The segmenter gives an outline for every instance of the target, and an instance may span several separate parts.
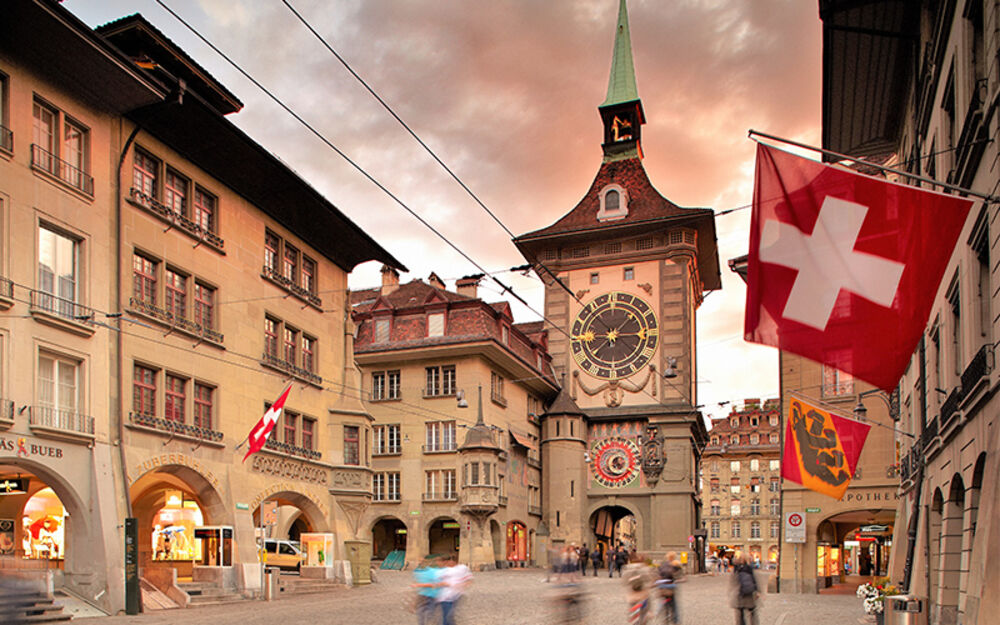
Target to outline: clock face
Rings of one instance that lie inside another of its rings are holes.
[[[574,359],[582,370],[597,378],[615,380],[634,374],[650,362],[658,344],[658,327],[655,312],[652,307],[639,297],[628,293],[613,291],[595,298],[581,309],[572,325],[571,349]]]
[[[595,480],[606,487],[612,488],[623,487],[634,481],[638,474],[639,466],[639,449],[634,440],[614,437],[601,440],[596,443],[592,450],[592,468]]]

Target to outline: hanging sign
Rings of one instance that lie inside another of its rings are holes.
[[[19,478],[7,478],[0,481],[0,496],[5,495],[26,494],[28,489],[29,478]]]

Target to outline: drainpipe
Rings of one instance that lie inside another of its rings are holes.
[[[133,517],[133,512],[129,489],[128,475],[124,445],[125,417],[123,372],[124,368],[124,337],[121,319],[122,301],[121,291],[122,287],[121,273],[122,269],[122,190],[121,177],[126,155],[140,130],[138,123],[128,137],[120,153],[115,184],[115,246],[115,277],[112,283],[114,290],[114,310],[119,314],[116,347],[117,404],[118,410],[117,428],[118,432],[118,447],[120,459],[120,466],[127,517]]]

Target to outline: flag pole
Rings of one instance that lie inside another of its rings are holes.
[[[835,157],[841,160],[847,160],[884,171],[931,184],[960,193],[982,199],[989,202],[1000,202],[1000,198],[971,190],[967,188],[940,181],[897,169],[881,165],[855,157],[769,134],[750,129],[747,136],[756,141],[755,137],[758,137],[813,151],[826,155]]]

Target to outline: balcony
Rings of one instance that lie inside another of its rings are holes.
[[[401,455],[401,446],[391,446],[381,450],[373,450],[372,455],[374,457],[386,457],[397,456]]]
[[[133,187],[130,189],[128,199],[130,203],[142,209],[158,218],[170,226],[178,229],[199,242],[204,243],[220,252],[224,252],[224,240],[213,232],[204,228],[199,224],[176,212],[152,197]]]
[[[422,501],[427,502],[453,502],[458,500],[458,494],[454,491],[449,492],[426,492],[422,493]]]
[[[52,176],[62,183],[92,198],[94,194],[94,179],[84,171],[59,158],[36,144],[32,144],[32,168]]]
[[[33,432],[38,432],[51,434],[65,438],[75,438],[94,439],[95,430],[93,417],[72,411],[58,409],[50,406],[35,405],[30,408],[29,424]]]
[[[322,377],[312,372],[297,366],[285,360],[280,358],[275,354],[264,352],[261,358],[261,364],[285,373],[291,376],[318,387],[322,386],[323,381]]]
[[[7,309],[13,306],[14,302],[13,295],[13,282],[6,278],[0,276],[0,309]]]
[[[203,326],[183,316],[178,315],[168,310],[157,307],[139,298],[129,297],[129,308],[134,312],[161,322],[181,332],[217,345],[222,345],[224,340],[224,334]]]
[[[987,377],[991,370],[992,352],[992,346],[983,345],[976,353],[961,376],[961,391],[964,399],[963,403],[978,392],[981,387],[985,387],[984,382],[988,382]]]
[[[941,407],[940,416],[940,428],[942,432],[950,427],[952,423],[960,413],[959,408],[962,397],[962,389],[956,386],[951,392]]]
[[[528,505],[528,511],[529,515],[541,517],[542,513],[541,506],[537,505]]]
[[[261,277],[265,279],[286,291],[302,301],[318,308],[322,308],[322,299],[315,294],[299,285],[294,281],[286,277],[279,272],[277,268],[264,265],[261,271]]]
[[[172,436],[179,436],[200,441],[219,444],[224,439],[221,432],[176,421],[164,419],[152,415],[136,412],[129,412],[130,423],[141,428],[154,430],[159,432],[168,433]]]
[[[503,507],[507,506],[508,502],[508,496],[504,495],[499,495],[498,500],[498,502],[499,506]]]
[[[0,125],[0,149],[4,150],[13,153],[13,132],[5,126]]]
[[[91,336],[94,332],[93,322],[94,310],[71,300],[59,297],[44,291],[30,290],[29,311],[41,322],[56,326],[84,336]]]
[[[495,512],[499,505],[499,487],[490,485],[480,484],[474,485],[465,485],[461,490],[460,505],[463,511],[475,514],[487,514]]]
[[[14,425],[14,415],[15,407],[12,400],[0,399],[0,430],[4,429],[8,429]]]
[[[266,449],[282,453],[293,456],[301,457],[310,460],[320,460],[322,456],[321,452],[314,450],[298,446],[268,438],[265,442],[264,446]]]
[[[453,441],[445,444],[429,445],[425,444],[421,446],[422,453],[427,454],[449,453],[453,453],[457,451],[457,444]]]

